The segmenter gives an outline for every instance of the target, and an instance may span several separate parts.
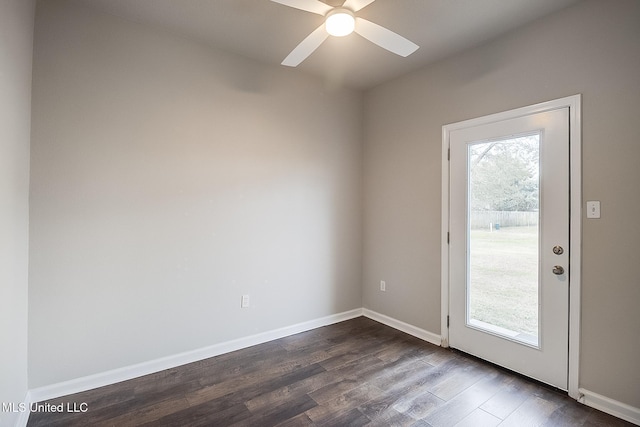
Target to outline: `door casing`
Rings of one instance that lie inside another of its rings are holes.
[[[448,239],[449,231],[450,174],[449,161],[449,143],[450,133],[455,130],[547,111],[565,107],[569,107],[569,118],[570,218],[569,234],[571,250],[569,260],[571,271],[569,287],[568,395],[576,400],[580,397],[578,389],[580,334],[581,258],[581,239],[582,201],[581,178],[581,95],[579,94],[545,102],[446,125],[442,129],[442,208],[441,257],[441,338],[443,347],[449,347],[448,317],[449,313],[449,266],[450,260]]]

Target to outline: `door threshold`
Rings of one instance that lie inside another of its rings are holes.
[[[549,390],[563,395],[568,396],[568,391],[528,376],[521,373],[497,364],[482,358],[452,347],[447,348],[454,353],[466,358],[472,359],[480,363],[497,368],[499,370],[527,381],[543,387]]]

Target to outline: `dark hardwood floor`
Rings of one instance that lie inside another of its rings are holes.
[[[355,319],[109,386],[49,401],[50,405],[68,404],[80,410],[86,402],[86,412],[31,413],[28,426],[127,426],[150,425],[177,426],[301,426],[308,425],[331,426],[580,426],[626,426],[631,424],[578,403],[564,394],[473,358],[435,346],[364,317]]]

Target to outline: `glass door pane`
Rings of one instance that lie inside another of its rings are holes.
[[[533,134],[506,139],[476,142],[468,145],[468,158],[467,267],[467,325],[487,332],[530,345],[538,346],[539,326],[539,192],[540,134]]]

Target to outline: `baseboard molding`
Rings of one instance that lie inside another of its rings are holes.
[[[28,390],[22,403],[22,404],[26,410],[20,412],[15,424],[16,427],[25,427],[27,426],[30,413],[29,408],[31,401],[32,403],[30,390],[29,392]]]
[[[441,346],[442,342],[441,336],[401,321],[365,308],[362,309],[364,316],[411,335],[428,342],[436,345]]]
[[[332,315],[238,339],[225,342],[203,348],[100,373],[29,390],[25,397],[24,404],[28,407],[33,403],[81,392],[150,374],[245,348],[317,328],[352,319],[360,316],[364,316],[438,346],[442,344],[441,336],[396,319],[365,308],[360,308]],[[586,405],[640,426],[640,409],[584,389],[580,388],[578,401]],[[28,424],[29,410],[21,413],[16,423],[16,427],[24,427]]]
[[[632,406],[582,388],[579,388],[579,396],[578,401],[586,405],[594,408],[637,425],[640,425],[640,409]]]
[[[368,309],[360,308],[332,315],[262,333],[225,342],[203,348],[145,362],[71,380],[29,390],[25,398],[25,404],[27,408],[33,403],[69,395],[117,383],[227,353],[317,328],[352,319],[357,317],[364,316],[433,344],[440,345],[441,340],[440,336],[409,324]],[[26,427],[29,416],[29,411],[22,412],[15,426]]]
[[[117,383],[216,356],[263,343],[288,336],[362,316],[364,311],[360,308],[277,329],[217,344],[203,348],[145,362],[71,380],[46,386],[31,389],[27,396],[28,400],[27,404],[43,401]]]

